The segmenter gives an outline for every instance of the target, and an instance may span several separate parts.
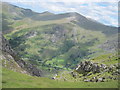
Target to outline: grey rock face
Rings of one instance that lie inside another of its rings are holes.
[[[28,33],[25,35],[25,38],[29,38],[33,37],[37,35],[37,32],[36,31],[32,31]]]
[[[118,64],[108,66],[104,64],[94,63],[90,61],[84,61],[80,63],[76,69],[76,72],[83,75],[83,77],[87,77],[93,74],[96,74],[97,72],[97,76],[90,78],[84,78],[83,81],[88,82],[103,82],[107,81],[107,79],[117,80],[117,77],[116,76],[120,75],[120,71],[118,67]],[[101,76],[101,74],[107,73],[105,72],[111,73],[112,76],[107,75],[109,76],[107,77],[105,76]]]
[[[81,62],[77,68],[76,67],[76,71],[79,73],[83,73],[82,74],[84,73],[87,72],[99,73],[101,68],[98,64],[94,63],[93,63],[90,61],[83,61],[85,62]]]
[[[120,74],[120,70],[118,69],[118,65],[114,65],[108,66],[104,64],[92,63],[94,62],[88,61],[84,61],[80,63],[76,69],[76,71],[80,74],[90,73],[89,72],[95,73],[99,73],[108,72],[112,72],[112,73],[117,75]],[[87,75],[88,74],[86,74],[86,75]]]

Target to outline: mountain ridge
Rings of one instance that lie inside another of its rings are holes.
[[[82,18],[86,18],[88,17],[86,17],[81,14],[77,12],[71,12],[65,13],[55,14],[48,11],[38,12],[32,11],[34,10],[28,9],[26,7],[26,9],[12,4],[6,2],[2,2],[2,5],[5,6],[7,6],[3,4],[7,4],[8,7],[9,5],[17,8],[22,8],[20,9],[26,10],[26,13],[28,11],[33,12],[39,15],[40,14],[45,14],[46,13],[52,15],[66,15],[66,17],[69,16],[67,17],[76,16],[81,16]],[[108,26],[110,25],[106,25],[95,20],[91,18],[89,18],[91,20],[103,25]],[[109,26],[112,27],[117,27],[115,26]],[[4,11],[4,10],[3,9],[3,11]],[[33,14],[33,16],[34,16],[34,15]]]

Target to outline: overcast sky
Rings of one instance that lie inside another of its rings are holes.
[[[3,1],[8,2],[15,5],[25,8],[28,8],[34,10],[32,11],[41,12],[39,13],[46,11],[47,11],[58,14],[60,13],[71,12],[77,12],[85,16],[86,17],[88,17],[96,20],[102,23],[107,25],[118,26],[118,1],[120,0],[105,0],[103,1],[105,2],[100,2],[104,0],[2,0]]]

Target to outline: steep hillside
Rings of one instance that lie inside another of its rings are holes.
[[[34,76],[42,76],[42,71],[38,69],[33,65],[29,63],[24,61],[18,57],[17,53],[13,50],[9,44],[9,43],[1,34],[0,39],[2,39],[2,47],[0,47],[0,52],[1,50],[2,54],[0,54],[1,59],[0,57],[0,62],[2,62],[2,66],[6,68],[10,69],[14,71],[28,74]]]
[[[7,5],[3,3],[3,10],[4,10],[3,14],[7,16],[6,20],[13,23],[10,25],[13,29],[8,33],[3,35],[9,40],[9,41],[13,49],[18,52],[19,57],[20,57],[25,61],[26,61],[35,65],[39,68],[42,68],[43,70],[54,71],[65,70],[69,70],[75,68],[77,64],[83,60],[83,59],[87,59],[97,57],[97,56],[109,53],[114,53],[117,48],[117,35],[118,31],[116,27],[108,26],[102,24],[95,21],[91,19],[89,19],[77,13],[73,12],[74,13],[53,14],[49,12],[40,13],[36,13],[30,10],[28,10],[14,6],[9,4]],[[12,18],[11,16],[16,17],[20,19],[18,19]],[[9,11],[8,9],[7,7],[9,7]],[[12,11],[13,9],[14,7],[14,11]],[[7,13],[9,14],[4,14]]]

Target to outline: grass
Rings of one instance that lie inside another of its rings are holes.
[[[98,63],[98,62],[101,63],[105,64],[109,66],[112,65],[117,64],[119,60],[117,55],[110,53],[109,54],[105,54],[97,57],[91,60],[92,61]]]
[[[48,78],[42,77],[35,77],[23,74],[16,72],[14,72],[10,70],[3,68],[3,73],[2,71],[3,78],[2,76],[3,81],[2,79],[2,84],[3,88],[116,88],[118,87],[118,83],[117,81],[105,82],[100,82],[96,83],[90,82],[74,82],[62,81],[58,81],[52,80]]]

